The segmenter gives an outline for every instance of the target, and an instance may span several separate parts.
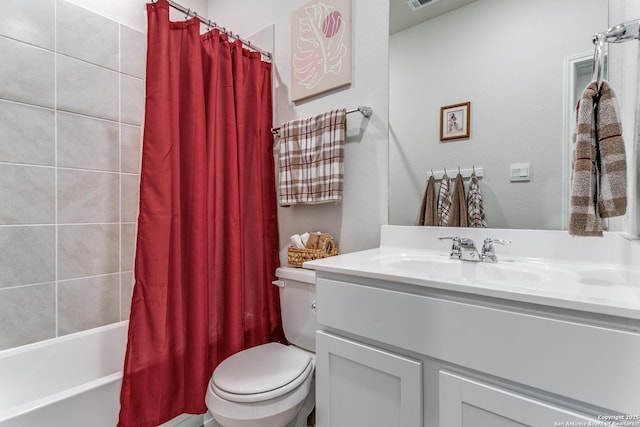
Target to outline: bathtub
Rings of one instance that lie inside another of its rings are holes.
[[[0,427],[69,426],[114,427],[117,423],[119,408],[119,397],[127,335],[128,321],[113,324],[0,352]]]

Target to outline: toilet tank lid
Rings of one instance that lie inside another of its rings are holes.
[[[226,359],[215,369],[212,380],[216,387],[226,392],[238,395],[246,395],[263,393],[283,387],[295,380],[306,370],[311,361],[311,357],[308,353],[294,347],[276,343],[269,343],[247,349],[231,356]]]
[[[315,283],[315,278],[316,274],[315,270],[305,269],[306,268],[284,267],[280,267],[276,269],[276,276],[280,279],[293,280],[301,282],[310,283]]]

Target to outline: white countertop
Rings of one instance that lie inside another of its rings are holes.
[[[304,263],[304,267],[320,271],[409,284],[510,300],[635,319],[640,319],[640,263],[638,242],[630,242],[615,235],[599,240],[575,239],[560,232],[508,230],[383,226],[380,247]],[[448,259],[450,244],[438,241],[437,237],[447,235],[474,238],[477,246],[482,247],[482,240],[479,236],[511,239],[515,242],[509,247],[496,246],[497,264],[468,262]],[[549,258],[539,256],[547,253],[551,254]]]

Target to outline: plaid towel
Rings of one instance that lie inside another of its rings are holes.
[[[487,227],[484,210],[482,195],[480,190],[477,176],[472,172],[467,198],[467,204],[468,226],[471,227],[482,228]]]
[[[594,108],[594,98],[597,94],[597,82],[591,82],[586,88],[576,106],[576,132],[574,136],[575,148],[573,158],[573,164],[570,197],[570,207],[569,234],[581,236],[602,236],[602,230],[595,202],[597,190],[596,168],[595,163],[596,157]]]
[[[603,80],[600,91],[600,97],[596,107],[596,130],[600,160],[599,164],[598,207],[598,212],[601,218],[605,218],[623,215],[626,213],[627,201],[627,183],[625,146],[622,136],[622,129],[618,113],[618,107],[614,92],[607,82]]]
[[[449,221],[450,209],[451,205],[450,184],[450,180],[447,174],[445,173],[442,178],[441,184],[439,189],[437,209],[438,225],[441,226],[447,226]]]
[[[286,123],[281,126],[281,134],[279,146],[279,205],[288,206],[295,204],[313,204],[342,201],[343,192],[344,168],[344,146],[346,130],[346,109],[339,109],[305,119],[295,120]]]

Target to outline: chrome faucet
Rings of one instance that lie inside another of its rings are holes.
[[[461,259],[460,238],[456,237],[440,237],[437,239],[442,240],[452,240],[452,245],[450,254],[450,258],[453,259]]]
[[[450,254],[450,258],[464,261],[493,263],[497,262],[497,258],[495,254],[494,243],[505,245],[511,243],[511,240],[486,238],[484,241],[481,254],[477,249],[473,240],[468,238],[450,237],[439,237],[439,240],[452,240],[452,245]]]
[[[440,237],[439,240],[452,240],[453,242],[450,254],[450,259],[459,259],[459,260],[476,262],[481,261],[481,256],[478,251],[473,240],[468,238],[450,237]]]
[[[503,245],[511,244],[511,240],[486,238],[483,243],[482,252],[481,256],[483,262],[495,263],[497,262],[497,258],[495,254],[495,250],[493,244],[495,243]]]

